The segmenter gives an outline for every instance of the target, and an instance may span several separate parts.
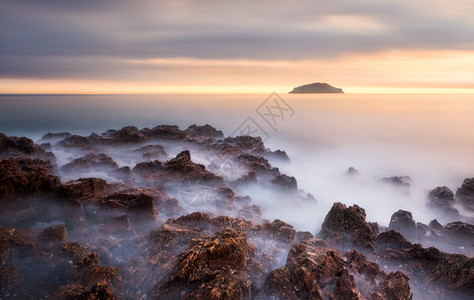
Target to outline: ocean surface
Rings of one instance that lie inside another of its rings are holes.
[[[368,220],[388,225],[391,215],[399,209],[412,210],[415,220],[427,223],[437,216],[425,208],[427,191],[439,186],[447,186],[455,191],[466,177],[474,177],[474,95],[436,95],[312,94],[267,94],[158,95],[0,95],[0,132],[16,136],[26,136],[38,141],[44,133],[67,131],[82,135],[134,125],[140,128],[173,123],[184,129],[193,124],[210,124],[223,131],[226,136],[248,133],[263,136],[267,148],[286,150],[292,163],[278,165],[284,172],[297,178],[299,188],[314,195],[319,204],[309,209],[283,205],[254,191],[249,191],[255,202],[264,207],[264,217],[279,218],[290,222],[300,229],[314,230],[321,222],[333,202],[339,201],[351,205],[355,203],[365,208]],[[412,182],[409,190],[401,191],[380,183],[381,178],[400,175],[411,176]],[[352,165],[361,174],[356,180],[348,180],[344,173]]]

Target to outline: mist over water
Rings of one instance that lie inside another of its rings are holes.
[[[8,135],[25,136],[38,140],[44,133],[67,131],[82,135],[134,125],[140,128],[164,124],[175,124],[185,128],[194,123],[201,125],[208,123],[223,131],[225,136],[231,135],[249,116],[270,136],[264,143],[272,150],[286,150],[292,163],[272,163],[284,173],[297,178],[299,188],[314,195],[318,203],[295,203],[281,199],[280,195],[259,189],[238,190],[239,194],[252,196],[253,202],[263,207],[263,217],[269,219],[279,218],[293,225],[299,230],[319,231],[323,219],[334,202],[338,201],[349,205],[357,204],[366,210],[368,220],[387,226],[391,215],[399,209],[411,211],[415,220],[425,223],[438,217],[425,207],[427,191],[439,186],[447,186],[455,192],[465,178],[474,176],[474,95],[280,95],[296,113],[292,116],[280,119],[273,129],[254,111],[269,95],[88,95],[42,96],[0,96],[0,131]],[[129,148],[109,155],[121,166],[133,167],[137,161]],[[400,188],[382,182],[381,177],[410,176],[412,180],[410,187]],[[70,153],[55,152],[60,166],[73,159]],[[348,177],[343,174],[351,166],[359,170],[360,176]],[[171,158],[180,151],[179,147],[165,146]],[[193,161],[206,163],[202,157],[191,150]],[[111,181],[107,174],[91,174]],[[467,213],[461,210],[461,214],[470,217]]]

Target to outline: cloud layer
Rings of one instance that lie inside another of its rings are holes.
[[[467,0],[422,0],[418,1],[398,0],[379,1],[371,0],[352,1],[346,0],[318,1],[225,1],[210,0],[190,1],[177,0],[149,1],[143,0],[123,1],[19,0],[4,0],[0,5],[0,78],[77,79],[128,80],[162,80],[170,70],[184,69],[183,65],[135,63],[152,59],[168,59],[185,58],[207,60],[294,61],[337,59],[346,56],[397,50],[427,50],[431,51],[448,50],[474,50],[474,22],[470,14],[474,9],[474,2]]]

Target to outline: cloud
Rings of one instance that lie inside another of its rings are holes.
[[[213,0],[191,1],[176,0],[170,1],[125,1],[15,0],[4,0],[0,6],[0,76],[4,78],[116,78],[156,76],[166,76],[157,74],[168,70],[162,66],[129,63],[129,60],[141,60],[161,58],[182,58],[236,60],[298,60],[333,59],[348,55],[372,53],[396,49],[459,50],[474,50],[474,24],[468,12],[474,9],[472,2],[461,0],[412,1],[402,0],[379,1],[371,0],[351,1],[336,0],[328,2],[314,1],[221,1]]]

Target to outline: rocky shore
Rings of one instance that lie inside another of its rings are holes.
[[[49,133],[36,143],[29,139],[0,135],[0,299],[374,299],[470,299],[474,293],[474,225],[460,214],[460,210],[474,211],[474,178],[466,178],[455,193],[447,187],[435,187],[426,193],[426,208],[438,212],[446,222],[431,221],[428,225],[415,221],[409,211],[399,210],[393,214],[388,227],[366,221],[365,208],[334,203],[321,226],[311,231],[298,231],[292,225],[279,220],[265,220],[263,209],[254,203],[251,197],[241,193],[243,187],[252,186],[277,192],[276,204],[280,197],[298,204],[316,203],[316,198],[298,188],[297,179],[281,172],[274,164],[291,160],[284,151],[267,149],[260,138],[246,136],[224,137],[223,133],[209,125],[193,125],[183,131],[177,126],[160,125],[153,128],[139,129],[133,126],[82,136],[66,133]],[[381,178],[384,184],[403,186],[411,184],[408,177]],[[357,176],[357,171],[351,168],[346,175]]]

